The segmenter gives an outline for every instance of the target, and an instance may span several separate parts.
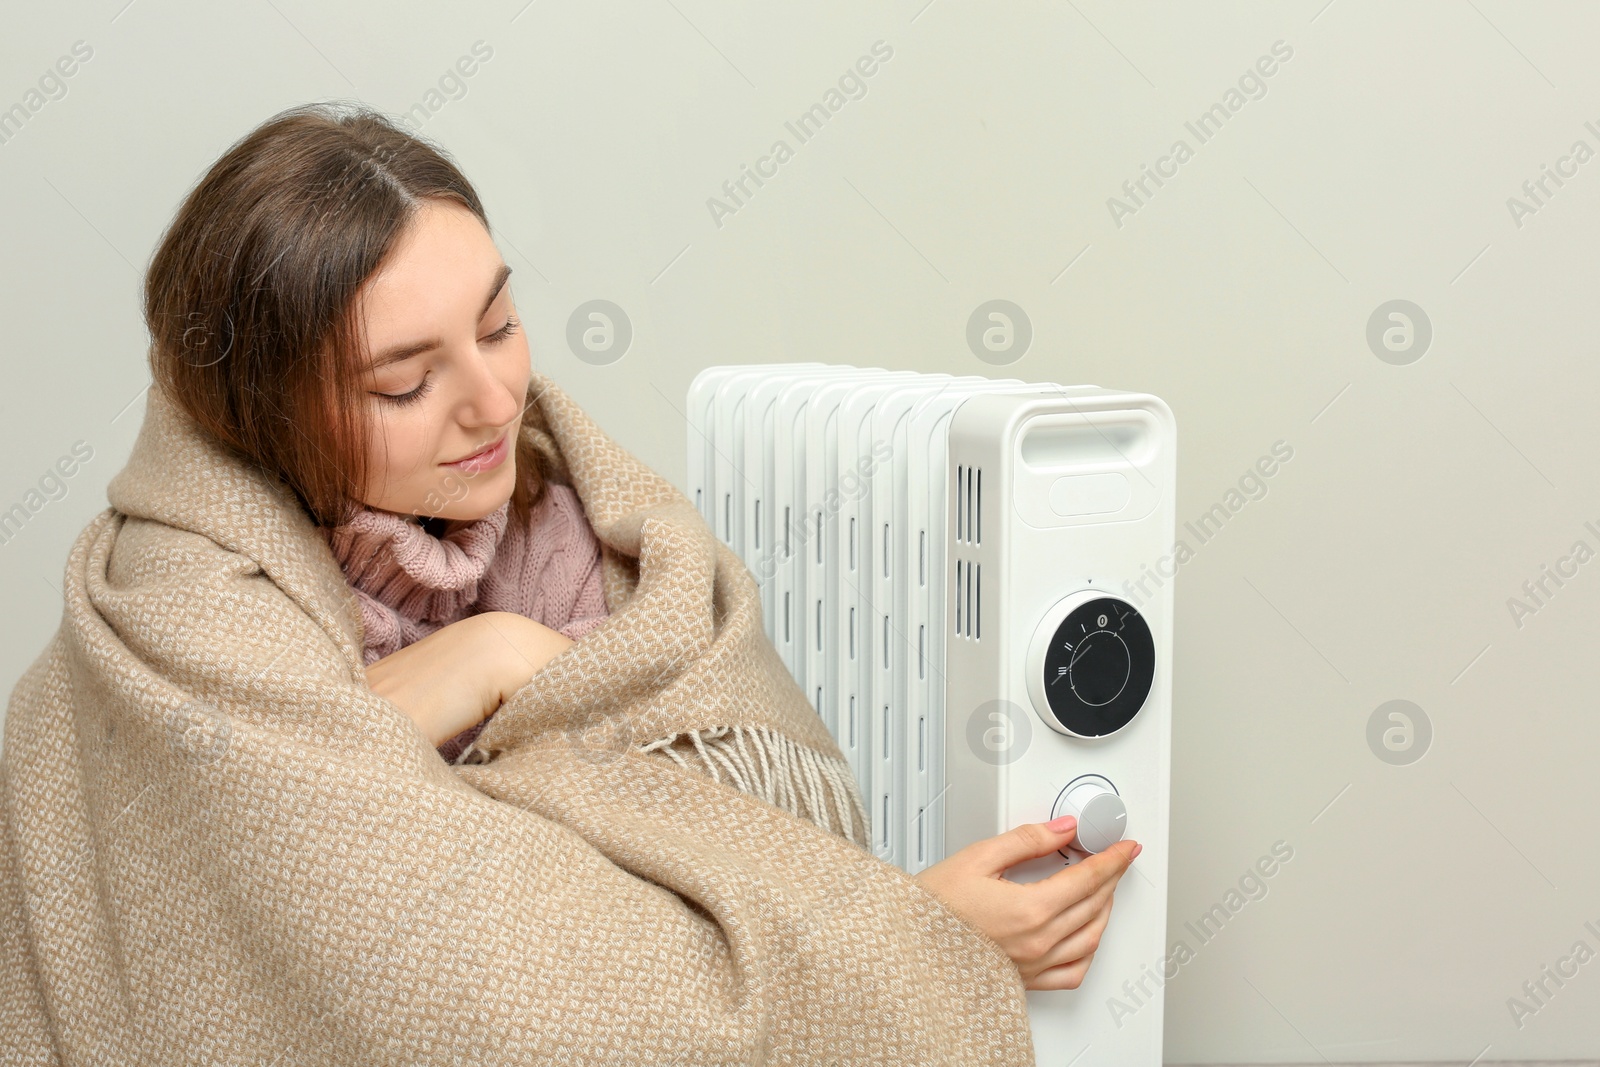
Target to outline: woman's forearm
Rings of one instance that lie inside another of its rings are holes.
[[[491,660],[496,666],[494,680],[503,701],[525,685],[552,659],[575,642],[552,628],[517,613],[496,611],[480,615],[486,630],[485,641],[490,642]]]
[[[449,624],[367,667],[369,687],[401,708],[435,746],[486,719],[551,660],[574,642],[560,633],[518,613],[489,611]]]

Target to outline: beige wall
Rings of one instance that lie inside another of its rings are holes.
[[[0,149],[0,320],[7,326],[0,508],[38,506],[0,551],[8,603],[0,675],[8,689],[55,629],[65,554],[132,444],[147,380],[138,297],[141,270],[182,194],[228,144],[280,108],[318,97],[358,97],[397,113],[425,100],[460,57],[493,51],[421,127],[457,155],[488,203],[540,365],[624,444],[683,485],[686,385],[708,363],[810,359],[1139,388],[1166,398],[1180,421],[1180,514],[1197,519],[1280,441],[1293,452],[1179,569],[1170,928],[1195,954],[1167,987],[1167,1047],[1172,1062],[1555,1058],[1600,1055],[1600,960],[1589,961],[1519,1026],[1507,1002],[1600,930],[1595,703],[1600,562],[1587,562],[1516,618],[1507,602],[1574,548],[1600,549],[1600,475],[1596,474],[1594,295],[1600,160],[1562,164],[1577,140],[1600,152],[1600,13],[1592,5],[1311,0],[1301,3],[738,4],[700,0],[622,4],[324,4],[12,4],[0,40],[0,109],[16,104],[80,40],[93,53]],[[991,298],[1016,302],[1034,328],[1030,349],[1006,368],[980,362],[965,343],[969,315]],[[595,297],[624,308],[635,336],[620,361],[595,366],[567,348],[567,317]],[[1389,700],[1412,701],[1432,724],[1427,755],[1405,766],[1384,762],[1368,744],[1368,720]],[[1389,300],[1413,301],[1432,323],[1422,358],[1391,364],[1368,347],[1367,320]],[[1186,930],[1282,839],[1294,854],[1206,945]],[[893,52],[804,144],[787,127],[879,41]],[[731,213],[706,202],[782,138],[794,152]],[[1185,124],[1220,102],[1275,44],[1219,129],[1203,143]],[[1115,211],[1107,202],[1147,164],[1173,174]],[[1547,165],[1570,173],[1537,204],[1521,191]],[[63,456],[74,471],[53,498],[28,496]],[[1181,137],[1185,161],[1160,164]]]

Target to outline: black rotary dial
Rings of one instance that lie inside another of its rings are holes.
[[[1044,658],[1044,691],[1052,714],[1065,729],[1082,737],[1097,737],[1113,733],[1129,723],[1143,706],[1153,683],[1155,664],[1154,642],[1145,619],[1131,604],[1117,598],[1105,597],[1092,600],[1072,611],[1057,627]]]

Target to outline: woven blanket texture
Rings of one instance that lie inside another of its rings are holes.
[[[131,457],[69,552],[61,625],[10,695],[0,758],[0,1064],[86,1065],[675,1064],[1034,1064],[1024,985],[1007,953],[910,876],[871,853],[861,797],[838,747],[764,635],[756,580],[677,488],[617,444],[548,376],[534,372],[523,422],[552,478],[575,489],[602,544],[607,620],[554,659],[498,709],[459,765],[446,764],[411,720],[365,684],[360,606],[329,548],[287,487],[207,438],[154,386]]]

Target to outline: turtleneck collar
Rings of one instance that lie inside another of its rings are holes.
[[[479,582],[491,565],[508,522],[510,500],[486,515],[451,530],[439,519],[425,525],[424,520],[365,506],[346,523],[322,531],[351,586],[411,618],[434,621],[452,618],[477,599]],[[442,537],[429,532],[428,525],[446,530]]]

